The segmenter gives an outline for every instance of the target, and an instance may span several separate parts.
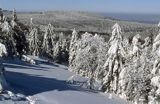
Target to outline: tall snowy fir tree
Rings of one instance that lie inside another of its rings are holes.
[[[103,82],[103,87],[101,88],[105,91],[109,92],[113,92],[117,93],[119,84],[118,79],[119,81],[119,73],[121,72],[122,68],[122,58],[125,57],[126,54],[122,45],[122,38],[121,34],[122,32],[120,26],[116,23],[112,28],[113,32],[112,30],[112,35],[109,41],[110,48],[109,49],[107,55],[108,53],[108,58],[104,65],[104,70],[106,70],[106,74]]]
[[[45,33],[43,39],[42,50],[43,48],[44,54],[45,54],[50,57],[55,57],[53,56],[54,54],[54,53],[57,41],[58,41],[58,38],[54,31],[54,27],[50,24],[48,24],[48,26],[46,28]]]
[[[72,33],[72,35],[69,48],[69,70],[73,70],[73,66],[74,67],[73,65],[74,61],[73,63],[76,53],[77,47],[77,43],[76,43],[78,40],[78,34],[76,30],[74,29]]]
[[[0,44],[0,93],[1,93],[6,90],[7,90],[8,86],[7,81],[6,83],[6,79],[5,76],[6,78],[5,73],[4,65],[2,63],[2,57],[5,55],[7,55],[7,51],[5,45],[1,43]]]
[[[39,43],[38,36],[38,30],[35,28],[33,28],[30,33],[29,35],[30,37],[29,41],[29,45],[30,53],[35,56],[39,55],[39,50],[38,41]]]

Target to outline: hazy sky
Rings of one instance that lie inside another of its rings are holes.
[[[71,10],[86,11],[105,12],[118,12],[137,13],[159,13],[160,15],[160,0],[0,0],[0,7],[12,10],[10,9],[14,8],[20,11],[24,11],[39,10]]]

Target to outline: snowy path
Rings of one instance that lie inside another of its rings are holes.
[[[66,81],[72,74],[73,73],[69,72],[65,66],[56,64],[50,64],[46,62],[44,61],[46,60],[40,60],[38,61],[38,65],[30,65],[20,61],[16,60],[12,60],[8,61],[5,61],[4,65],[5,65],[7,72],[6,71],[7,80],[14,89],[29,96],[33,96],[37,100],[38,104],[126,104],[126,102],[117,98],[109,99],[108,97],[101,93],[97,93],[83,89],[78,87],[74,87],[73,85],[67,85]]]

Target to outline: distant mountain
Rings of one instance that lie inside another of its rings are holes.
[[[160,20],[160,14],[141,14],[131,13],[133,14],[129,13],[102,13],[100,14],[106,17],[108,17],[108,16],[113,18],[127,21],[137,22],[146,23],[153,24],[157,24]]]

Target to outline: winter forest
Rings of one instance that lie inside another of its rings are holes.
[[[160,48],[160,24],[156,25],[159,30],[154,36],[150,36],[145,38],[141,37],[141,34],[136,34],[131,38],[125,37],[123,34],[123,30],[119,24],[120,23],[116,23],[110,28],[111,32],[109,39],[105,39],[101,34],[88,32],[82,33],[77,30],[73,28],[72,30],[72,34],[66,36],[65,33],[55,31],[54,26],[50,24],[43,26],[39,26],[34,23],[34,19],[30,18],[30,24],[28,25],[21,23],[18,19],[15,8],[12,12],[12,17],[10,18],[6,17],[3,13],[3,9],[0,9],[0,57],[1,62],[0,71],[0,91],[2,94],[4,93],[12,97],[17,96],[10,89],[10,83],[6,80],[7,78],[5,69],[5,65],[3,65],[4,60],[13,60],[17,59],[31,65],[38,65],[37,61],[32,57],[39,57],[47,59],[48,64],[52,62],[68,66],[68,70],[74,73],[67,81],[66,83],[77,84],[78,82],[74,80],[78,75],[87,79],[88,80],[81,85],[85,85],[87,89],[94,91],[98,91],[102,92],[106,94],[114,94],[123,99],[135,104],[159,104],[160,102]],[[37,104],[28,97],[23,97],[31,103],[28,104]]]

